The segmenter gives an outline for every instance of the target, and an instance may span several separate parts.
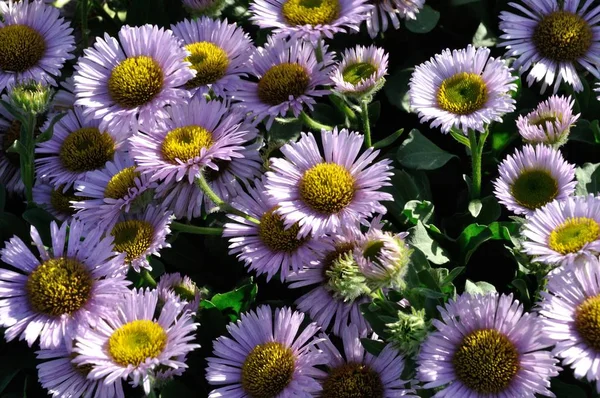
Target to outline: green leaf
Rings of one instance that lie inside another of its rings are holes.
[[[386,332],[386,324],[380,317],[377,312],[378,310],[377,306],[371,303],[364,303],[360,305],[360,309],[364,317],[367,321],[375,333],[382,337]]]
[[[575,195],[580,195],[584,196],[588,194],[596,194],[600,193],[600,163],[593,164],[591,163],[585,163],[584,165],[576,169],[576,178],[578,182],[575,193]]]
[[[557,378],[551,378],[551,390],[556,396],[556,398],[587,398],[588,394],[580,387],[576,385],[566,383],[562,381]]]
[[[525,306],[529,306],[530,302],[531,304],[531,299],[526,281],[522,279],[516,279],[511,282],[511,284],[518,290],[519,294],[519,297],[518,297]]]
[[[434,240],[430,237],[426,228],[422,222],[418,221],[415,227],[409,229],[409,235],[407,239],[409,244],[423,252],[428,261],[440,265],[448,262],[449,258],[445,250]]]
[[[0,394],[2,393],[14,378],[19,372],[21,369],[17,367],[17,368],[12,367],[8,369],[4,368],[0,377]]]
[[[467,279],[465,283],[465,288],[464,292],[471,294],[484,294],[496,292],[496,290],[494,286],[484,281],[475,282],[475,283]]]
[[[406,28],[411,32],[420,34],[427,33],[433,30],[436,26],[440,18],[440,13],[432,8],[428,5],[425,5],[417,15],[417,18],[414,20],[407,20],[405,23]]]
[[[320,123],[331,126],[343,124],[344,122],[344,115],[340,114],[335,108],[327,104],[318,103],[314,105],[314,109],[310,112],[310,116],[315,120]]]
[[[397,70],[388,78],[384,87],[384,92],[389,102],[398,108],[410,113],[409,82],[413,72],[414,72],[414,68],[406,68],[408,69]]]
[[[571,130],[569,135],[569,139],[590,144],[596,144],[600,143],[600,134],[598,134],[596,128],[598,121],[589,122],[588,120],[580,119],[577,123]]]
[[[466,267],[457,267],[453,269],[449,273],[442,281],[441,284],[442,286],[447,285],[453,282],[455,278],[459,276],[461,274],[466,270]]]
[[[414,200],[426,200],[431,198],[429,186],[427,177],[424,172],[413,172],[409,173],[403,170],[392,170],[393,174],[391,178],[391,186],[387,186],[382,189],[393,196],[394,200],[384,202],[390,214],[401,222],[405,222],[405,218],[402,213],[407,202]]]
[[[505,240],[510,241],[511,235],[515,235],[518,231],[518,227],[515,223],[507,222],[495,222],[487,226],[475,223],[470,225],[465,228],[457,240],[459,248],[460,248],[462,264],[466,265],[469,261],[472,255],[480,245],[489,240]]]
[[[426,226],[434,213],[434,205],[429,201],[425,201],[411,200],[405,204],[402,214],[407,217],[410,223],[415,224],[420,221]]]
[[[216,308],[223,312],[233,311],[236,316],[230,316],[231,320],[235,320],[239,314],[247,310],[255,299],[258,289],[257,285],[253,283],[250,283],[241,287],[229,292],[214,295],[210,300],[203,300],[200,305],[203,308]]]
[[[5,207],[6,201],[6,191],[4,185],[0,184],[0,212],[3,212]]]
[[[66,112],[62,112],[54,116],[46,130],[36,137],[35,142],[37,143],[41,143],[50,140],[52,137],[55,124],[66,115]]]
[[[497,36],[487,28],[482,21],[478,27],[473,38],[472,43],[475,47],[494,47],[498,40]]]
[[[381,114],[381,105],[380,101],[374,101],[368,105],[369,120],[371,124],[372,125],[373,125],[378,121]]]
[[[468,205],[468,210],[471,215],[476,219],[479,215],[483,207],[482,201],[478,199],[473,199],[475,200],[470,201]]]
[[[302,122],[296,119],[295,121],[285,122],[287,123],[281,123],[277,121],[274,121],[268,133],[268,139],[269,143],[274,143],[280,145],[285,144],[289,142],[295,142],[300,136],[302,128]]]
[[[50,246],[51,241],[50,228],[50,222],[55,221],[55,217],[44,209],[38,207],[34,207],[25,211],[22,215],[23,219],[33,226],[37,229],[44,244]]]
[[[423,170],[435,170],[445,165],[448,161],[456,156],[443,150],[421,134],[418,130],[414,129],[409,133],[409,137],[402,143],[397,153],[397,158],[400,164],[408,168]]]
[[[182,382],[178,380],[172,380],[163,387],[160,392],[160,398],[179,398],[187,396],[189,397],[193,396],[197,396],[194,391],[189,388]]]
[[[387,137],[373,144],[373,148],[376,149],[381,149],[391,145],[401,136],[404,131],[404,129],[400,129],[398,130]]]
[[[386,345],[386,343],[381,341],[369,339],[370,338],[361,338],[360,340],[362,344],[366,351],[373,355],[378,356],[383,349]]]

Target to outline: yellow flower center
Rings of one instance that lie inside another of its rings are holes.
[[[585,56],[593,43],[593,34],[592,27],[579,15],[566,11],[561,10],[545,15],[535,28],[532,38],[534,44],[541,55],[553,61],[566,62],[573,62]]]
[[[580,250],[587,244],[597,240],[600,236],[600,227],[594,219],[585,217],[579,217],[577,218],[567,218],[564,222],[551,232],[548,243],[551,249],[562,254],[576,253]]]
[[[282,7],[282,13],[284,18],[289,25],[296,26],[310,25],[312,26],[329,24],[335,21],[339,16],[341,8],[339,0],[287,0]]]
[[[440,107],[448,112],[459,115],[465,115],[470,114],[482,108],[488,100],[488,92],[486,83],[480,75],[474,73],[460,72],[451,77],[444,80],[440,86],[437,95],[437,102]]]
[[[140,220],[128,220],[119,222],[112,229],[111,234],[114,239],[113,243],[116,251],[122,253],[126,253],[126,257],[125,261],[128,263],[142,256],[150,247],[152,243],[154,234],[154,228],[152,224],[146,221]]]
[[[361,81],[368,79],[372,76],[377,72],[377,67],[367,62],[358,62],[353,64],[348,65],[342,72],[342,76],[344,81],[353,85],[355,85]]]
[[[185,84],[187,88],[192,88],[214,83],[226,74],[229,63],[229,59],[227,53],[220,47],[210,42],[203,41],[186,45],[185,48],[192,54],[185,59],[192,64],[191,68],[197,72],[196,76]]]
[[[180,127],[170,131],[166,136],[163,142],[161,150],[163,158],[173,164],[180,164],[180,162],[185,162],[199,156],[202,149],[209,149],[214,143],[212,133],[200,126],[193,125],[191,126]]]
[[[320,396],[323,398],[358,398],[362,397],[379,398],[383,398],[384,388],[379,373],[370,368],[368,365],[357,363],[348,363],[330,370],[329,374],[322,384],[323,390]]]
[[[135,180],[136,178],[140,178],[140,172],[136,170],[136,166],[132,166],[123,169],[113,176],[111,178],[108,182],[104,192],[104,198],[120,199],[129,194],[129,190],[136,187]]]
[[[559,115],[558,115],[554,113],[552,114],[548,114],[540,115],[540,117],[530,120],[530,124],[533,125],[540,127],[545,129],[547,122],[551,122],[551,124],[555,125],[561,121]]]
[[[253,348],[246,358],[242,366],[242,389],[252,398],[273,398],[279,395],[291,381],[295,368],[295,357],[291,349],[278,342],[267,342]]]
[[[112,160],[115,152],[115,143],[112,137],[106,132],[101,133],[97,128],[82,128],[73,132],[66,137],[59,151],[59,157],[63,166],[68,170],[74,172],[84,172],[98,169],[103,167],[107,161]]]
[[[558,182],[548,171],[531,169],[523,171],[513,183],[511,187],[511,194],[520,205],[528,209],[533,210],[539,208],[555,199],[559,192],[558,186]]]
[[[287,229],[284,229],[284,224],[279,214],[275,213],[276,207],[268,211],[261,217],[258,234],[262,242],[271,250],[275,252],[293,253],[295,251],[305,243],[307,239],[296,239],[300,228],[297,223]]]
[[[29,276],[26,283],[26,290],[30,305],[35,312],[53,316],[59,316],[65,314],[71,314],[77,311],[86,304],[91,295],[93,280],[90,274],[83,264],[74,259],[61,257],[47,260],[36,268]]]
[[[143,319],[129,322],[125,324],[113,332],[108,341],[108,352],[112,359],[118,364],[122,366],[127,366],[129,365],[138,366],[149,358],[156,358],[161,354],[166,346],[167,340],[167,333],[159,324],[150,320]]]
[[[163,72],[157,61],[150,57],[146,56],[137,56],[128,58],[121,62],[112,71],[108,83],[108,89],[110,97],[119,105],[127,109],[134,108],[146,104],[156,97],[161,92],[163,85]]]
[[[335,163],[319,163],[305,172],[300,181],[299,188],[300,197],[310,208],[319,213],[324,214],[335,214],[345,208],[352,202],[356,190],[354,178],[348,170],[344,167]]]
[[[592,297],[589,297],[577,307],[575,314],[575,328],[583,340],[596,351],[600,351],[600,295]]]
[[[303,66],[293,63],[283,63],[271,67],[258,82],[258,97],[264,103],[271,105],[277,105],[289,101],[290,97],[297,98],[305,93],[310,83],[310,76]]]
[[[54,210],[66,215],[73,215],[75,211],[70,202],[73,201],[82,201],[86,199],[85,197],[76,196],[73,187],[71,187],[65,192],[63,192],[64,186],[65,185],[61,185],[57,188],[52,188],[50,195],[50,204]]]
[[[20,159],[18,154],[14,152],[7,152],[12,146],[16,140],[20,139],[21,123],[17,119],[13,120],[8,128],[4,134],[2,141],[2,154],[6,156],[7,160],[13,165],[19,167],[20,165]]]
[[[44,55],[46,50],[46,43],[44,37],[35,30],[25,25],[9,25],[0,28],[0,70],[12,72],[24,72],[38,64]]]
[[[484,395],[498,394],[506,390],[519,370],[519,354],[514,344],[504,335],[493,329],[484,329],[475,331],[464,337],[463,341],[454,354],[452,361],[456,375],[461,382],[471,390]]]

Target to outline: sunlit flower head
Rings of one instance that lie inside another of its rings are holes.
[[[524,116],[520,115],[517,121],[517,128],[524,141],[533,144],[547,144],[555,147],[559,147],[567,142],[570,130],[579,118],[580,114],[574,115],[573,108],[575,101],[570,97],[557,96],[555,95],[548,98],[546,101],[540,102],[536,109]]]
[[[171,300],[179,300],[185,303],[183,311],[188,310],[194,313],[198,311],[198,307],[200,302],[202,293],[198,286],[193,282],[191,278],[186,275],[183,276],[179,273],[171,273],[169,274],[163,274],[160,278],[157,287],[159,294],[159,302],[165,302]]]
[[[516,214],[531,215],[537,209],[555,200],[563,200],[574,193],[577,182],[575,178],[575,166],[565,161],[559,150],[543,145],[534,146],[526,145],[521,150],[517,150],[514,154],[507,156],[499,166],[499,178],[494,181],[494,193],[500,203]]]
[[[424,63],[416,67],[410,81],[410,106],[418,114],[422,123],[432,120],[431,127],[440,127],[443,133],[448,133],[452,127],[461,130],[465,135],[469,129],[484,132],[485,126],[494,121],[502,122],[502,115],[515,110],[515,100],[511,98],[511,91],[516,90],[515,77],[511,74],[511,70],[502,59],[490,58],[490,50],[484,47],[478,48],[469,45],[466,49],[454,50],[447,49]]]
[[[373,46],[366,47],[362,46],[356,46],[356,47],[346,50],[343,55],[340,63],[336,65],[331,74],[331,79],[334,84],[333,90],[345,95],[355,96],[359,96],[372,94],[383,86],[385,82],[384,76],[387,74],[388,58],[388,54],[381,48]]]
[[[189,92],[181,87],[195,76],[196,72],[189,67],[191,63],[183,61],[189,54],[170,30],[165,30],[152,25],[133,27],[127,25],[122,27],[118,34],[118,39],[105,34],[104,38],[98,37],[93,47],[84,50],[84,56],[79,59],[74,76],[75,83],[76,105],[84,106],[84,114],[95,120],[99,120],[101,129],[112,128],[123,131],[140,126],[151,129],[168,116],[164,106],[184,103],[189,96]]]
[[[576,92],[582,91],[584,87],[580,79],[576,66],[580,66],[598,78],[600,74],[600,9],[594,1],[566,0],[562,6],[555,0],[550,1],[522,0],[521,3],[509,3],[517,12],[504,11],[500,13],[500,29],[505,33],[499,37],[503,39],[499,45],[507,48],[506,57],[517,57],[512,66],[523,73],[530,69],[527,79],[529,87],[535,82],[542,82],[542,93],[554,83],[553,92],[557,92],[562,81],[572,86]]]
[[[63,223],[60,229],[54,221],[50,224],[51,240],[51,248],[46,249],[36,228],[31,226],[31,237],[39,252],[39,258],[32,253],[21,239],[15,236],[7,242],[5,248],[0,251],[0,260],[18,270],[0,269],[0,324],[6,328],[5,335],[8,342],[17,337],[25,339],[30,346],[39,338],[40,348],[53,348],[58,347],[75,334],[79,328],[95,323],[99,317],[111,313],[113,307],[123,293],[128,292],[127,286],[130,282],[126,281],[123,276],[112,276],[120,266],[123,260],[122,256],[114,256],[111,237],[102,238],[104,231],[100,229],[92,229],[83,239],[84,225],[78,221],[72,221]]]
[[[416,19],[418,14],[425,4],[425,0],[377,0],[370,2],[375,5],[370,13],[370,17],[366,21],[367,29],[371,38],[375,38],[379,32],[385,32],[388,28],[389,23],[388,18],[395,30],[400,28],[400,19],[411,20]]]

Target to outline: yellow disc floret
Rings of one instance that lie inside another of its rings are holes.
[[[167,333],[159,324],[150,320],[143,319],[141,320],[135,320],[125,324],[113,332],[108,341],[107,349],[112,359],[118,364],[122,366],[138,366],[149,358],[156,358],[161,354],[166,346],[167,340]]]
[[[289,25],[296,26],[310,25],[312,26],[329,24],[335,21],[339,17],[341,8],[339,0],[287,0],[282,7],[282,13],[284,18]]]
[[[515,180],[510,187],[511,193],[516,201],[522,206],[528,209],[533,210],[539,208],[555,199],[559,192],[557,179],[550,174],[547,170],[541,170],[532,169],[528,170],[524,170]]]
[[[66,137],[59,151],[59,157],[62,164],[68,171],[77,172],[84,172],[98,169],[104,166],[107,161],[112,160],[115,152],[115,143],[112,137],[106,132],[101,132],[96,128],[82,128],[73,132]]]
[[[135,180],[140,178],[140,172],[136,170],[135,165],[121,170],[113,176],[111,178],[108,182],[104,192],[104,198],[120,199],[129,194],[129,190],[136,187]]]
[[[46,51],[46,43],[44,37],[38,32],[29,26],[23,25],[8,25],[0,28],[0,70],[12,72],[24,72],[37,65],[44,55]]]
[[[72,201],[82,201],[86,199],[85,197],[76,196],[73,187],[69,187],[66,191],[63,192],[64,188],[64,185],[60,185],[60,186],[56,188],[52,188],[50,195],[50,204],[53,209],[63,214],[69,215],[73,215],[75,211],[71,204]]]
[[[575,327],[578,333],[585,342],[596,351],[600,351],[600,295],[597,296],[589,297],[577,307],[575,314]]]
[[[119,222],[112,229],[111,234],[114,238],[114,247],[117,252],[126,253],[126,262],[130,262],[143,255],[152,244],[154,233],[154,228],[151,223],[141,220],[128,220]]]
[[[461,115],[465,115],[470,114],[482,108],[486,104],[488,97],[488,93],[487,86],[481,75],[473,73],[460,72],[444,80],[440,86],[437,95],[437,100],[438,104],[442,109],[454,114]]]
[[[163,72],[157,61],[150,57],[146,56],[129,57],[117,65],[112,71],[108,81],[108,88],[109,94],[113,101],[124,108],[129,109],[143,105],[149,102],[153,99],[161,92],[163,85]]]
[[[184,162],[191,160],[200,155],[202,149],[209,149],[214,143],[212,133],[200,126],[192,125],[190,126],[180,127],[170,131],[166,136],[162,144],[161,150],[163,158],[173,164],[180,164],[179,161]]]
[[[300,181],[299,188],[300,198],[313,210],[322,214],[335,214],[348,206],[352,201],[356,191],[354,178],[346,168],[336,163],[319,163],[305,172]]]
[[[562,254],[576,253],[580,250],[587,244],[597,240],[600,236],[600,226],[594,219],[585,217],[578,217],[576,218],[568,218],[551,232],[549,238],[548,243],[551,249]]]
[[[306,239],[296,239],[300,228],[297,223],[286,229],[280,215],[275,213],[276,207],[266,212],[262,217],[261,216],[258,234],[262,242],[271,250],[275,252],[293,253],[306,242]]]
[[[36,268],[29,276],[26,283],[26,289],[29,303],[34,311],[52,316],[59,316],[65,314],[71,314],[82,308],[87,302],[91,295],[93,280],[90,274],[84,265],[75,259],[61,257],[47,260]]]
[[[379,374],[367,365],[358,363],[347,363],[329,371],[329,374],[322,384],[323,390],[320,397],[325,398],[357,398],[361,397],[376,398],[383,398],[384,388]]]
[[[537,49],[542,56],[553,61],[568,62],[573,62],[585,56],[592,45],[594,36],[592,28],[588,22],[578,15],[565,10],[556,11],[544,16],[534,30],[532,38]]]
[[[222,48],[211,42],[204,41],[186,45],[185,48],[192,54],[185,59],[192,64],[191,68],[197,72],[196,76],[186,83],[187,88],[192,88],[210,84],[215,82],[225,75],[229,64],[229,59],[227,53]]]
[[[271,67],[258,82],[258,96],[261,101],[270,105],[277,105],[289,101],[290,97],[297,98],[305,93],[310,83],[310,76],[304,67],[298,64],[292,63],[283,63]]]
[[[241,383],[244,390],[251,398],[274,398],[278,396],[291,381],[295,368],[295,357],[291,349],[278,342],[268,342],[254,347],[244,361],[241,372]]]

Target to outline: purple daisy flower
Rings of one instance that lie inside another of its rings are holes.
[[[53,134],[50,140],[37,144],[35,151],[37,155],[41,155],[35,162],[38,177],[48,181],[51,185],[58,186],[64,185],[69,186],[79,180],[84,180],[87,172],[104,168],[106,162],[113,160],[118,152],[124,150],[126,134],[118,133],[113,130],[102,130],[99,126],[99,120],[87,120],[84,116],[82,107],[76,107],[71,110],[54,125]]]
[[[2,12],[2,18],[0,22],[0,92],[17,82],[31,79],[35,81],[56,85],[55,78],[60,75],[60,71],[67,60],[74,58],[71,52],[75,50],[75,40],[68,22],[61,18],[59,10],[40,1],[21,1],[8,3]]]
[[[251,270],[255,270],[258,275],[265,274],[268,281],[279,272],[282,283],[291,271],[298,271],[310,262],[314,252],[319,252],[328,247],[320,241],[309,236],[302,238],[297,238],[299,227],[297,223],[286,229],[280,215],[276,213],[278,206],[268,195],[261,180],[256,180],[253,188],[247,188],[247,193],[240,189],[237,196],[231,201],[234,207],[259,220],[261,224],[257,224],[239,216],[228,214],[229,218],[235,222],[224,224],[223,237],[229,237],[230,254],[235,254]]]
[[[372,330],[361,313],[360,305],[370,301],[366,295],[350,295],[338,284],[334,283],[332,271],[335,262],[347,257],[352,257],[352,253],[362,235],[358,229],[342,226],[338,233],[325,241],[329,248],[316,253],[315,260],[311,262],[303,269],[290,275],[285,282],[290,282],[289,289],[308,287],[314,287],[311,291],[298,298],[295,303],[299,310],[305,312],[324,330],[328,330],[331,325],[334,335],[341,336],[343,331],[351,324],[356,325],[360,334],[365,335]],[[357,264],[354,263],[355,272],[360,272]]]
[[[78,366],[73,361],[73,357],[78,355],[71,350],[73,349],[63,345],[57,348],[36,351],[38,360],[45,360],[37,365],[39,381],[43,388],[47,389],[49,394],[56,398],[57,397],[66,398],[70,397],[121,398],[125,397],[121,384],[105,385],[102,380],[91,380],[86,377],[92,368],[88,365]]]
[[[403,397],[418,397],[413,390],[405,386],[409,381],[402,380],[401,376],[405,366],[404,357],[390,344],[386,345],[377,357],[366,352],[360,340],[365,335],[360,335],[355,324],[344,329],[341,336],[344,350],[343,355],[324,333],[320,337],[324,340],[316,345],[330,358],[327,364],[327,375],[320,380],[323,390],[320,396],[325,397],[353,396],[390,398]]]
[[[82,199],[75,196],[75,192],[73,186],[62,186],[55,187],[41,179],[37,178],[32,189],[33,197],[33,201],[40,207],[44,209],[54,216],[58,221],[65,221],[70,219],[77,211],[73,206],[72,202],[80,200]]]
[[[563,200],[574,193],[577,182],[575,178],[575,166],[565,161],[559,150],[543,145],[532,146],[526,144],[521,151],[517,150],[514,154],[507,156],[499,167],[499,178],[494,181],[494,193],[500,203],[516,214],[532,215],[535,210],[555,200]]]
[[[187,82],[185,86],[195,95],[203,95],[212,91],[215,95],[224,97],[229,93],[235,93],[240,83],[240,77],[245,76],[251,71],[250,58],[255,49],[251,39],[237,24],[219,20],[215,20],[207,17],[193,20],[185,20],[171,27],[175,35],[181,39],[185,48],[191,55],[185,59],[191,63],[191,68],[196,71],[196,76]]]
[[[221,336],[213,342],[213,357],[207,358],[206,378],[211,385],[224,385],[212,391],[208,397],[213,398],[226,396],[245,397],[307,397],[322,390],[315,378],[324,373],[314,366],[327,364],[327,357],[314,346],[319,340],[314,337],[320,328],[314,323],[310,323],[300,332],[300,328],[304,317],[303,313],[293,311],[287,307],[275,309],[274,317],[270,306],[260,306],[254,311],[247,312],[235,323],[231,323],[226,327],[232,337]]]
[[[596,385],[596,389],[600,392],[600,371],[596,365],[600,360],[600,342],[597,331],[599,326],[595,315],[600,308],[600,265],[596,259],[573,270],[562,272],[548,279],[548,293],[541,291],[542,299],[539,312],[542,316],[542,334],[554,345],[553,354],[562,359],[562,364],[570,366],[574,370],[575,378],[585,378]]]
[[[380,152],[369,148],[359,157],[364,137],[360,134],[343,129],[339,133],[335,127],[333,131],[322,131],[321,136],[323,147],[324,159],[312,133],[304,133],[298,142],[284,145],[280,150],[285,155],[285,159],[271,159],[271,171],[266,173],[267,178],[266,189],[279,206],[276,212],[283,216],[285,226],[290,227],[298,222],[300,228],[298,232],[300,238],[311,234],[316,237],[338,230],[343,225],[353,225],[377,213],[385,214],[386,208],[379,201],[394,200],[390,194],[378,191],[381,187],[390,185],[391,169],[391,161],[386,159],[373,163]]]
[[[584,87],[577,73],[576,66],[580,65],[596,77],[600,79],[600,7],[592,0],[586,0],[582,5],[580,0],[565,0],[562,8],[556,0],[539,1],[535,0],[522,0],[523,4],[509,3],[519,14],[505,11],[500,13],[500,29],[505,33],[499,37],[504,40],[498,45],[507,47],[506,57],[516,57],[513,66],[522,73],[531,69],[526,79],[529,86],[538,81],[543,81],[541,92],[554,83],[553,90],[555,94],[563,80],[574,88],[576,92],[582,91]]]
[[[438,307],[441,317],[432,321],[437,331],[430,334],[422,345],[417,361],[418,365],[417,374],[425,389],[443,387],[433,397],[461,397],[484,398],[493,396],[512,397],[528,397],[537,394],[553,396],[549,389],[551,377],[557,376],[560,368],[555,365],[557,361],[549,351],[544,350],[547,346],[542,341],[540,320],[535,314],[524,313],[523,306],[511,296],[494,294],[474,295],[464,294],[448,302],[444,308]]]
[[[111,277],[123,261],[122,256],[115,256],[112,250],[112,238],[101,238],[104,231],[99,229],[91,230],[83,240],[84,225],[76,220],[69,223],[64,222],[60,228],[53,221],[50,226],[52,243],[51,253],[46,250],[36,229],[31,226],[31,237],[39,252],[40,260],[30,251],[22,240],[15,236],[8,241],[5,248],[0,251],[0,260],[16,268],[19,272],[0,268],[0,324],[8,329],[5,332],[6,341],[10,341],[20,335],[20,340],[25,339],[30,346],[40,337],[40,348],[52,348],[60,346],[63,341],[73,336],[79,328],[95,323],[100,316],[111,310],[120,295],[128,291],[127,286],[130,282],[121,277]],[[69,230],[67,244],[67,227]]]
[[[132,127],[142,126],[147,129],[151,129],[169,116],[164,107],[168,105],[182,104],[189,96],[188,91],[180,87],[195,76],[195,71],[189,68],[190,63],[183,60],[190,54],[181,47],[180,40],[170,31],[151,25],[132,27],[125,25],[118,33],[118,40],[105,34],[103,39],[98,37],[93,47],[84,50],[84,56],[79,59],[74,76],[75,83],[76,105],[84,106],[84,114],[100,121],[100,129],[113,128],[124,131]]]
[[[381,88],[385,82],[384,76],[387,74],[388,60],[388,54],[381,48],[373,46],[366,47],[362,46],[356,46],[355,48],[347,49],[342,56],[342,60],[333,70],[330,76],[334,86],[333,90],[338,92],[344,95],[357,96],[372,94],[377,90]]]
[[[142,384],[147,395],[150,391],[150,383],[155,373],[164,368],[180,369],[188,367],[180,359],[200,345],[190,343],[195,339],[195,331],[198,325],[193,321],[191,313],[182,311],[183,305],[178,300],[165,302],[159,312],[158,318],[154,316],[158,302],[158,290],[138,290],[134,289],[124,296],[116,303],[117,309],[113,316],[100,318],[95,328],[89,328],[83,336],[77,340],[74,351],[78,354],[73,361],[79,366],[94,365],[86,378],[93,380],[104,379],[103,383],[108,386],[114,383],[121,384],[120,379],[129,379],[134,388]]]
[[[140,173],[132,159],[126,153],[116,154],[113,161],[106,162],[105,167],[99,170],[94,170],[86,173],[85,179],[76,181],[75,186],[77,201],[71,205],[78,210],[77,217],[83,221],[106,229],[112,227],[121,215],[141,209],[153,198],[153,190],[158,184],[149,182],[149,177]]]
[[[417,15],[424,6],[425,0],[380,0],[373,3],[375,6],[371,12],[370,17],[366,21],[368,31],[371,38],[375,38],[379,32],[385,32],[388,27],[388,17],[396,30],[400,28],[400,23],[399,18],[409,20],[413,20],[417,18]]]
[[[558,147],[566,143],[571,128],[579,118],[581,114],[573,115],[573,107],[575,102],[570,96],[566,97],[553,95],[545,101],[539,103],[536,109],[525,116],[520,115],[517,121],[517,127],[520,134],[525,141],[529,143],[536,144],[542,143]]]
[[[323,37],[332,38],[335,33],[353,31],[358,33],[361,22],[368,18],[372,6],[365,0],[322,0],[313,4],[306,4],[299,0],[254,0],[250,5],[249,10],[252,15],[249,19],[263,29],[274,28],[275,36],[286,37],[290,36],[295,39],[302,39],[313,44]]]
[[[161,276],[157,286],[160,301],[165,302],[171,300],[179,300],[185,303],[183,311],[189,310],[190,312],[197,313],[202,294],[200,290],[188,275],[183,276],[179,273],[171,273],[169,274],[164,274]]]
[[[21,122],[18,120],[0,104],[0,182],[9,193],[20,195],[24,193],[25,187],[21,179],[19,154],[8,152],[6,151],[13,145],[16,140],[20,138]],[[7,100],[4,96],[3,100]]]
[[[258,82],[243,81],[235,95],[237,99],[243,101],[241,105],[254,114],[259,122],[268,116],[266,125],[269,129],[276,116],[285,116],[290,110],[297,118],[305,105],[312,110],[316,102],[314,97],[319,97],[330,94],[330,90],[320,89],[316,87],[329,84],[329,74],[333,60],[325,45],[322,50],[324,61],[318,62],[315,55],[315,51],[310,43],[295,39],[275,38],[271,36],[264,47],[258,48],[252,57],[252,74],[258,78]]]
[[[159,250],[170,247],[166,240],[167,236],[170,232],[170,226],[172,219],[172,214],[161,207],[147,206],[142,212],[138,212],[134,214],[124,214],[115,224],[110,227],[110,234],[114,239],[114,250],[125,255],[124,261],[125,266],[130,265],[136,272],[140,272],[141,268],[152,269],[149,262],[148,257],[152,255],[160,257]],[[119,271],[127,274],[128,268]]]
[[[560,201],[556,200],[537,210],[526,220],[522,234],[524,238],[523,247],[526,254],[534,256],[536,261],[551,265],[572,265],[576,260],[597,258],[600,253],[600,198],[591,194],[586,197],[568,197]]]
[[[469,129],[483,132],[486,125],[494,121],[502,122],[502,116],[515,110],[515,100],[511,98],[510,92],[516,90],[515,77],[511,74],[511,70],[503,60],[490,57],[490,50],[486,48],[476,48],[470,45],[466,49],[454,50],[447,49],[421,65],[416,66],[410,81],[410,107],[419,114],[421,123],[432,120],[431,127],[441,127],[442,133],[448,133],[452,127],[462,130],[466,135]]]

